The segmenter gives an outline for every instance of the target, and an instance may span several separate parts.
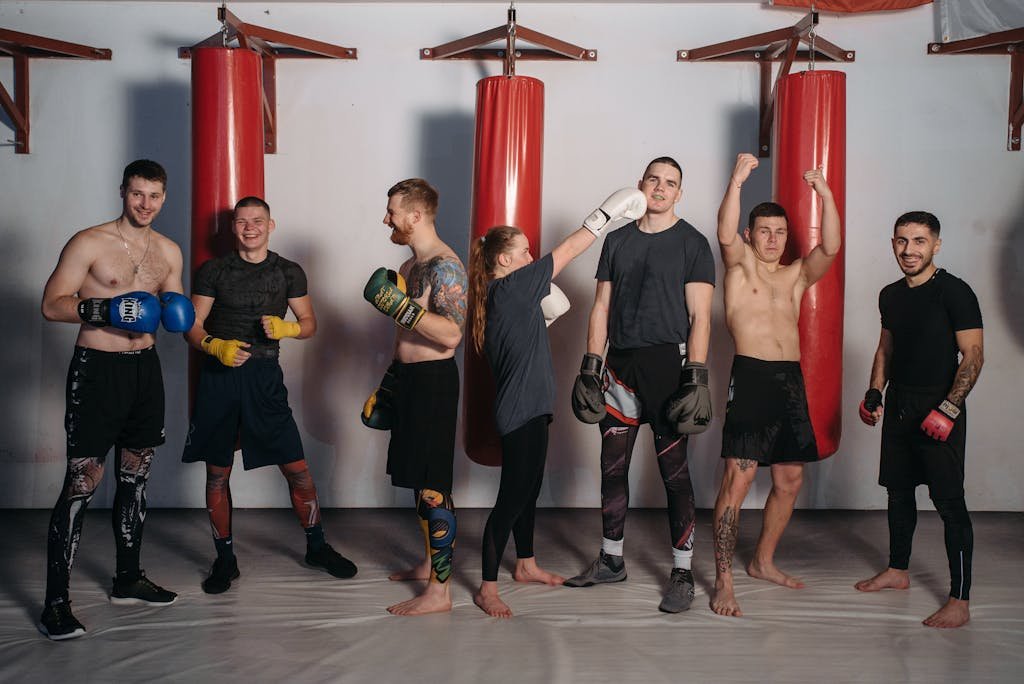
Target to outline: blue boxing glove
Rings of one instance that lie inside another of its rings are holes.
[[[90,298],[81,300],[78,305],[78,314],[84,322],[97,327],[109,325],[120,329],[149,334],[155,333],[161,321],[161,306],[159,300],[152,294],[142,291],[133,291],[109,299],[103,298]]]
[[[179,333],[187,332],[192,328],[195,321],[195,312],[192,302],[181,293],[171,292],[166,292],[160,295],[160,302],[162,306],[161,321],[165,329],[170,332]]]

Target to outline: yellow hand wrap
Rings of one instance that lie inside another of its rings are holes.
[[[271,332],[267,335],[271,339],[278,340],[287,337],[296,337],[301,333],[300,323],[293,321],[286,321],[279,317],[275,316],[268,316],[269,322],[271,326]]]
[[[239,351],[244,343],[238,340],[225,340],[208,336],[202,340],[201,345],[203,351],[216,358],[225,366],[234,367],[236,352]]]

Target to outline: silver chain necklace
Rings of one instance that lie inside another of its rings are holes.
[[[138,274],[141,266],[144,262],[150,248],[152,236],[152,229],[148,232],[146,247],[141,259],[137,264],[132,257],[131,251],[125,238],[119,227],[120,219],[115,221],[115,227],[122,241],[124,247],[128,255],[129,260],[133,267],[133,272],[136,276]]]

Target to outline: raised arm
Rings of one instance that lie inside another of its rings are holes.
[[[841,247],[841,231],[840,220],[837,207],[834,200],[833,194],[820,169],[813,169],[804,173],[804,179],[820,197],[822,202],[822,220],[821,243],[814,248],[802,262],[802,274],[808,286],[820,279],[827,271],[838,254]]]
[[[741,202],[741,187],[759,163],[756,157],[748,153],[741,153],[738,157],[718,212],[718,221],[717,236],[724,265],[727,269],[739,263],[743,259],[746,248],[745,244],[739,233],[739,229]]]
[[[634,188],[624,188],[617,191],[610,196],[585,219],[580,229],[570,235],[551,252],[554,262],[552,277],[556,276],[571,260],[580,254],[597,239],[609,223],[623,218],[638,219],[645,214],[647,206],[645,197],[642,192]]]

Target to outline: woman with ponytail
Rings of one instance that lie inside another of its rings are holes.
[[[496,381],[495,419],[502,446],[502,470],[497,500],[485,526],[482,548],[482,581],[473,602],[493,617],[511,617],[513,611],[498,597],[497,572],[510,533],[515,539],[517,555],[513,576],[516,581],[561,585],[565,579],[538,566],[533,553],[534,515],[543,475],[554,402],[554,370],[546,326],[569,308],[567,299],[551,281],[573,259],[594,243],[607,223],[618,218],[642,216],[647,206],[643,195],[637,190],[620,190],[550,253],[534,262],[527,237],[516,227],[496,226],[471,244],[469,270],[469,312],[473,333],[471,342],[479,353],[485,354]]]

